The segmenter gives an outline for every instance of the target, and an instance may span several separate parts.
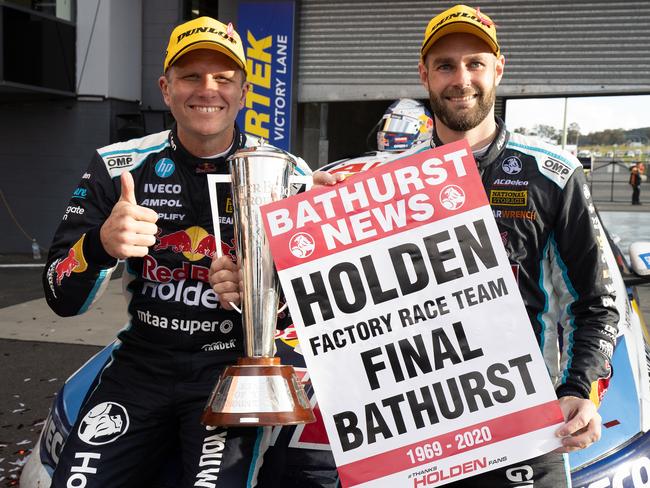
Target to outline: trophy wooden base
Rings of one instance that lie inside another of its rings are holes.
[[[280,359],[276,357],[248,357],[238,359],[237,365],[228,366],[222,374],[210,397],[202,416],[201,423],[208,426],[260,426],[289,425],[310,423],[316,420],[304,389],[297,379],[293,366],[280,364]]]

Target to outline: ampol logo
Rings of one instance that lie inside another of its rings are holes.
[[[112,402],[104,402],[93,407],[82,420],[79,426],[78,433],[79,438],[84,442],[91,445],[101,445],[113,442],[127,431],[129,424],[129,417],[127,411],[122,405]]]
[[[448,210],[456,210],[463,206],[466,199],[464,191],[459,186],[455,185],[449,185],[441,190],[440,197],[440,201],[444,208]]]
[[[176,253],[181,253],[190,261],[197,261],[205,257],[212,259],[216,253],[216,240],[214,235],[210,234],[200,226],[194,226],[189,228],[163,235],[160,230],[156,236],[157,242],[153,249],[156,251],[168,249]],[[229,255],[234,262],[236,259],[236,252],[234,239],[231,239],[229,244],[222,241],[221,246],[222,255]]]
[[[315,247],[315,242],[312,236],[308,234],[303,232],[299,232],[292,237],[289,242],[289,247],[291,252],[295,257],[300,258],[306,258],[310,256],[314,251]]]

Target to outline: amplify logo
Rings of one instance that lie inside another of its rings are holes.
[[[194,226],[189,228],[180,230],[172,233],[163,235],[160,230],[156,236],[157,241],[154,247],[154,251],[166,250],[170,250],[175,253],[182,253],[184,257],[191,261],[197,261],[205,257],[212,259],[216,253],[216,240],[214,235],[210,234],[204,229],[198,226]],[[236,259],[234,239],[231,239],[229,244],[222,241],[221,246],[222,255],[228,255],[234,262]]]

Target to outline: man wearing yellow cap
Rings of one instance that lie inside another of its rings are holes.
[[[610,362],[616,337],[619,317],[615,304],[614,288],[605,257],[611,251],[599,223],[580,163],[574,157],[560,149],[537,140],[508,132],[503,122],[493,114],[496,90],[504,73],[505,62],[498,42],[495,23],[478,9],[457,5],[434,17],[427,26],[421,50],[419,77],[429,96],[434,119],[434,129],[430,145],[437,146],[463,139],[469,142],[516,278],[533,328],[555,387],[566,422],[556,433],[564,445],[556,452],[447,485],[451,487],[511,487],[529,486],[555,488],[570,485],[568,466],[562,453],[584,448],[600,438],[601,419],[596,409],[610,376]],[[336,184],[336,176],[317,171],[313,177],[316,184]],[[422,151],[421,145],[411,151]]]
[[[600,438],[601,420],[595,408],[610,373],[610,363],[619,317],[614,302],[610,274],[603,256],[609,249],[597,219],[580,164],[574,157],[560,149],[537,140],[510,133],[494,114],[496,89],[504,73],[505,61],[498,42],[495,23],[478,9],[457,5],[432,19],[426,28],[419,67],[420,80],[428,92],[435,122],[432,144],[439,145],[466,138],[471,146],[507,252],[515,270],[531,323],[554,383],[566,421],[556,434],[562,439],[564,453],[586,447]],[[569,469],[561,453],[550,454],[448,486],[529,486],[555,488],[570,485]],[[503,189],[518,193],[525,198],[515,202],[500,198]]]
[[[206,173],[228,173],[226,158],[242,147],[256,143],[241,132],[234,121],[245,100],[247,65],[240,37],[232,26],[204,16],[176,27],[171,34],[159,83],[162,95],[177,122],[172,130],[100,148],[77,187],[52,244],[43,278],[47,301],[56,313],[65,316],[83,313],[98,300],[120,258],[125,260],[124,285],[130,321],[118,336],[119,340],[95,387],[79,412],[53,476],[53,487],[153,487],[171,446],[181,446],[175,460],[182,462],[182,472],[171,478],[174,487],[254,487],[266,440],[260,428],[204,428],[199,422],[206,400],[223,367],[244,354],[240,314],[224,308],[209,282],[210,267],[219,249],[234,259],[232,204],[228,184],[219,193],[220,241],[215,238]],[[303,160],[298,160],[298,170],[309,171]]]

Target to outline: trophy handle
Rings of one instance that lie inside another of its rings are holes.
[[[208,174],[207,177],[209,193],[211,204],[213,227],[213,231],[215,238],[215,251],[218,258],[222,257],[223,253],[221,246],[221,236],[219,222],[219,212],[216,187],[217,183],[231,183],[231,176],[228,174]],[[307,191],[313,186],[313,179],[311,175],[292,175],[290,178],[290,184],[304,184]],[[232,302],[228,302],[237,312],[242,313],[240,308]],[[278,314],[284,311],[288,307],[286,302],[277,312]]]

